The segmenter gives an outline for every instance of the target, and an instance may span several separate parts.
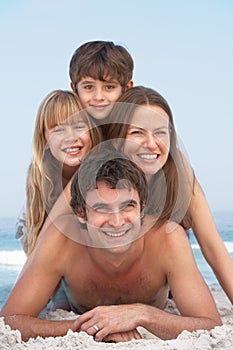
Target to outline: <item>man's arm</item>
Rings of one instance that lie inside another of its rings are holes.
[[[198,329],[205,329],[209,330],[222,324],[213,298],[204,280],[199,271],[195,262],[190,244],[186,234],[182,227],[177,226],[172,233],[164,233],[164,246],[161,248],[164,253],[163,265],[171,291],[177,307],[181,315],[179,316],[166,313],[161,310],[156,310],[154,317],[152,309],[148,309],[147,321],[154,318],[154,322],[144,324],[144,327],[161,338],[167,339],[177,337],[183,330],[194,331]]]
[[[66,238],[58,232],[48,232],[35,248],[33,252],[26,262],[23,271],[15,285],[5,305],[1,311],[0,315],[4,317],[6,323],[10,325],[12,329],[19,329],[22,335],[22,339],[25,340],[39,335],[43,337],[65,335],[70,327],[72,328],[73,321],[48,321],[37,318],[37,316],[49,300],[59,282],[62,275],[62,267],[64,254],[62,254]]]
[[[194,331],[198,329],[211,329],[218,325],[222,324],[212,296],[207,286],[199,272],[195,263],[190,245],[185,232],[179,225],[170,234],[164,232],[161,248],[161,254],[159,258],[163,272],[166,276],[174,298],[181,315],[174,315],[152,306],[141,304],[116,305],[106,306],[99,306],[92,310],[82,315],[75,321],[75,329],[85,331],[91,335],[95,334],[95,339],[100,340],[113,333],[134,330],[136,327],[141,326],[162,339],[169,339],[176,338],[183,330]],[[97,325],[99,329],[97,333],[92,325]]]

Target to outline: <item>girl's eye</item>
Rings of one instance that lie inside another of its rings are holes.
[[[83,123],[82,124],[80,123],[73,126],[73,128],[77,130],[81,130],[88,129],[88,128],[87,124]]]
[[[65,131],[64,130],[64,128],[60,127],[55,127],[53,131],[53,132],[58,133]]]

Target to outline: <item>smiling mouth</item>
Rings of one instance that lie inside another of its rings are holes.
[[[123,230],[125,231],[116,232],[102,231],[104,234],[110,237],[117,238],[124,236],[127,232],[128,233],[129,230]]]
[[[138,154],[138,157],[144,160],[154,160],[158,158],[158,154]]]
[[[109,104],[105,104],[107,105],[91,105],[92,108],[99,109],[103,109],[109,106]]]
[[[70,148],[65,148],[64,151],[66,153],[75,153],[80,151],[81,149],[81,147],[74,147]]]

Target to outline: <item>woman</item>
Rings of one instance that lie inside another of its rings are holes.
[[[157,214],[157,224],[162,223],[169,219],[181,224],[185,229],[192,228],[204,255],[230,300],[233,304],[233,263],[217,230],[204,195],[193,173],[184,157],[178,148],[172,113],[167,102],[162,96],[152,89],[139,86],[126,91],[120,98],[109,116],[107,129],[107,139],[111,140],[117,150],[123,151],[143,169],[149,182],[150,190],[147,212]]]

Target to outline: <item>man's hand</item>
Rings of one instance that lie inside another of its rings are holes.
[[[102,340],[104,342],[111,342],[115,343],[122,342],[127,342],[134,339],[141,339],[141,336],[139,332],[138,333],[137,329],[131,331],[118,333],[113,333],[109,335]],[[96,339],[95,336],[94,338]]]
[[[122,341],[128,341],[134,339],[140,339],[141,337],[136,328],[139,324],[138,320],[140,316],[143,311],[143,304],[134,304],[128,305],[121,305],[99,306],[91,310],[80,316],[74,323],[72,329],[79,331],[84,331],[90,335],[94,336],[96,341],[113,341],[117,342]]]

